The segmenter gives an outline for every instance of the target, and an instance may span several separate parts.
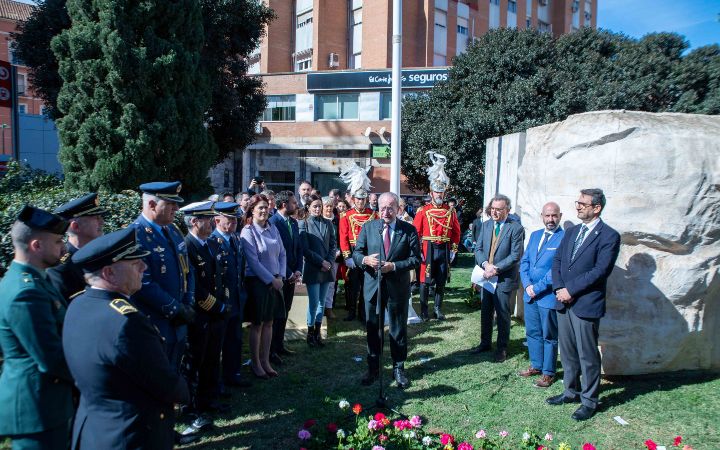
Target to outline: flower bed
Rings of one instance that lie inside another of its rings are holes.
[[[297,434],[301,450],[329,449],[348,450],[516,450],[599,450],[593,443],[587,442],[573,445],[565,442],[555,443],[552,433],[546,433],[542,436],[529,430],[518,436],[512,436],[505,430],[491,431],[483,429],[478,430],[472,439],[462,440],[446,433],[428,433],[423,428],[423,420],[418,416],[413,416],[408,419],[391,420],[380,412],[373,415],[363,415],[363,406],[357,403],[352,406],[345,400],[341,400],[338,404],[341,413],[353,412],[344,419],[347,423],[346,429],[340,428],[337,423],[331,422],[323,426],[314,419],[307,420]],[[682,438],[678,435],[669,446],[684,450],[693,450],[689,445],[682,445]],[[657,450],[659,445],[649,438],[643,443],[647,450]]]

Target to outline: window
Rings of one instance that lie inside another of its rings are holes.
[[[9,62],[14,65],[24,65],[24,64],[16,55],[16,53],[13,47],[15,41],[9,40],[7,41],[8,45]]]
[[[343,193],[348,187],[340,179],[337,172],[313,172],[311,175],[311,180],[312,186],[319,190],[323,194],[327,193],[332,189],[339,189]]]
[[[435,11],[434,40],[434,66],[442,66],[446,65],[447,45],[447,14],[446,12],[436,8]]]
[[[289,171],[259,171],[259,176],[264,178],[266,188],[272,190],[276,193],[286,190],[294,192],[295,190],[295,172]]]
[[[468,18],[458,17],[457,20],[456,48],[456,55],[459,55],[465,51],[468,44],[468,37],[469,33],[468,24]]]
[[[359,94],[328,94],[326,95],[316,95],[317,103],[316,111],[318,120],[358,120]]]
[[[517,5],[516,1],[512,0],[509,0],[508,3],[508,11],[512,13],[517,13]]]
[[[26,75],[24,74],[18,73],[17,76],[17,91],[18,95],[25,95],[26,87]]]
[[[352,48],[351,67],[356,69],[361,67],[362,39],[362,3],[359,8],[352,11],[352,30],[350,38],[352,43],[351,48]]]
[[[312,48],[313,36],[313,11],[311,10],[296,16],[296,36],[295,53],[299,53],[305,50]]]
[[[489,28],[491,29],[500,28],[500,13],[499,0],[490,0]]]
[[[265,121],[295,121],[296,103],[295,95],[272,95],[267,97],[268,104],[264,112],[262,120]]]
[[[20,104],[22,103],[18,104],[18,112],[21,114],[27,114],[27,105],[25,104]]]
[[[466,26],[458,25],[457,28],[457,34],[466,35],[468,35],[469,31],[467,27]]]
[[[389,92],[385,93],[381,93],[381,97],[380,120],[392,120],[392,94]],[[415,98],[421,96],[427,96],[429,93],[429,91],[407,91],[402,93],[402,99],[404,100],[408,98]]]
[[[538,20],[538,31],[543,32],[548,32],[548,33],[552,31],[552,28],[550,24],[540,20]]]
[[[296,61],[296,71],[300,72],[301,71],[307,71],[311,70],[312,62],[312,56],[310,56]]]

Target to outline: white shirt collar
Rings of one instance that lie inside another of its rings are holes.
[[[594,220],[589,223],[585,224],[585,225],[587,228],[587,233],[585,234],[588,234],[596,227],[600,220],[600,217],[596,217]]]

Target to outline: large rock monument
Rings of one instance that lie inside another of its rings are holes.
[[[719,369],[720,362],[720,117],[688,114],[603,111],[570,116],[564,121],[530,129],[526,132],[488,140],[486,197],[497,190],[515,196],[515,208],[528,232],[542,227],[539,214],[544,203],[553,199],[561,206],[565,226],[579,222],[573,205],[581,188],[602,187],[609,201],[601,217],[622,235],[622,246],[608,289],[607,313],[600,326],[600,344],[605,374],[637,374],[688,369]]]

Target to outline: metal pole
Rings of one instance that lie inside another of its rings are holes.
[[[391,166],[390,191],[400,196],[400,171],[401,149],[401,93],[402,89],[401,85],[402,81],[401,77],[402,57],[402,0],[393,0],[393,7],[392,66],[392,113],[391,136]]]

